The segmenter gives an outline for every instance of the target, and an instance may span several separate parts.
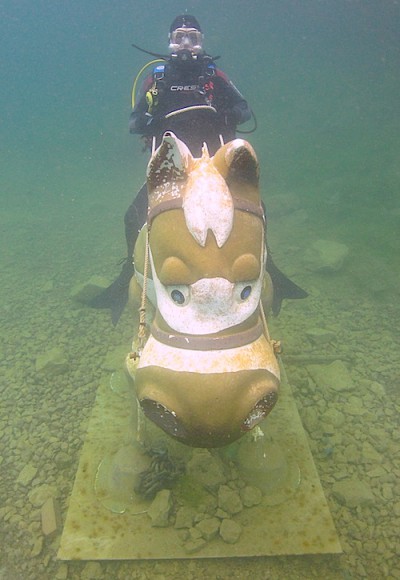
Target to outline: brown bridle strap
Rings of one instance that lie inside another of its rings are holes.
[[[154,321],[151,327],[151,333],[156,340],[166,345],[176,348],[201,351],[230,349],[244,346],[253,342],[259,338],[263,333],[263,325],[259,318],[257,322],[251,329],[240,331],[233,334],[219,334],[216,336],[208,335],[204,336],[200,335],[187,335],[179,333],[173,331],[169,332],[162,331]]]
[[[163,212],[175,209],[181,209],[183,205],[183,197],[177,197],[172,199],[166,200],[159,203],[149,210],[147,221],[148,224],[151,224],[155,217]],[[264,220],[264,212],[262,206],[256,203],[243,199],[237,197],[233,197],[233,204],[235,209],[249,213],[250,213]]]
[[[181,209],[183,204],[183,197],[177,197],[169,200],[162,201],[149,210],[147,218],[147,224],[151,224],[155,217],[160,214],[167,211],[175,209]]]
[[[240,211],[244,211],[245,212],[250,213],[264,220],[264,213],[263,209],[261,205],[251,201],[237,197],[233,197],[234,208]]]

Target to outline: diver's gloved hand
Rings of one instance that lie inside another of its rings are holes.
[[[141,113],[133,112],[130,117],[129,124],[129,129],[130,133],[136,133],[140,134],[144,136],[151,136],[159,134],[161,131],[161,127],[162,117],[155,117],[148,113]]]
[[[142,130],[143,135],[149,135],[147,136],[157,135],[161,133],[161,129],[163,117],[158,117],[147,113],[145,114],[146,122]]]
[[[225,125],[229,127],[235,126],[240,123],[242,115],[242,110],[238,107],[235,106],[223,112],[223,120]]]

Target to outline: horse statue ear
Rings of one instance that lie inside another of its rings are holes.
[[[166,132],[163,137],[162,142],[151,158],[147,170],[147,182],[149,195],[157,191],[163,197],[163,192],[168,190],[168,185],[185,181],[190,170],[190,166],[193,158],[188,147],[171,132]]]
[[[244,184],[257,188],[259,181],[259,164],[254,150],[248,142],[241,139],[236,139],[222,146],[214,156],[213,160],[214,164],[229,186],[234,182]]]

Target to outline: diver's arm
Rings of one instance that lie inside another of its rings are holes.
[[[134,107],[129,119],[129,132],[135,134],[139,134],[143,136],[148,136],[155,133],[155,127],[156,123],[154,123],[155,119],[149,111],[149,105],[147,97],[149,89],[151,88],[154,83],[154,79],[153,74],[147,76],[143,82],[138,94],[139,98]],[[134,101],[134,94],[132,98]]]
[[[133,134],[147,134],[147,128],[149,121],[151,117],[148,113],[148,107],[145,95],[144,94],[133,110],[130,116],[129,121],[129,132]]]
[[[228,100],[230,104],[230,114],[232,115],[234,123],[237,125],[239,125],[247,121],[251,118],[252,113],[250,108],[247,102],[233,83],[230,81],[226,88]]]
[[[251,118],[252,113],[250,108],[246,100],[240,99],[232,108],[232,112],[234,116],[236,124],[239,125],[247,121]]]
[[[217,75],[223,95],[223,98],[226,104],[226,109],[224,113],[226,117],[226,123],[229,125],[239,125],[247,121],[251,118],[252,114],[251,110],[246,100],[234,84],[229,79],[226,74],[219,70],[218,70]]]

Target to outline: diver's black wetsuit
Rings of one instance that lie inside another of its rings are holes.
[[[251,111],[245,99],[222,71],[216,68],[215,64],[208,55],[200,55],[194,60],[185,61],[171,58],[169,62],[155,68],[153,74],[146,78],[141,89],[140,98],[131,115],[129,122],[129,132],[156,138],[156,147],[160,144],[164,131],[171,130],[187,145],[195,157],[201,156],[202,143],[207,142],[210,155],[214,154],[221,144],[219,137],[221,135],[225,144],[235,138],[236,126],[251,118]],[[216,114],[211,118],[207,112],[195,111],[191,114],[187,112],[182,115],[170,115],[174,112],[198,105],[212,107]]]
[[[194,157],[200,157],[203,144],[206,143],[211,157],[221,145],[235,138],[237,125],[249,120],[252,113],[246,101],[224,73],[216,68],[215,64],[208,55],[200,55],[194,60],[170,59],[166,64],[156,67],[151,75],[146,78],[142,86],[139,100],[130,117],[129,124],[130,132],[142,135],[146,140],[149,147],[155,138],[155,147],[159,145],[165,131],[171,131],[187,145]],[[147,189],[145,182],[126,212],[124,220],[127,249],[127,259],[118,278],[101,294],[92,301],[91,306],[99,308],[110,308],[112,312],[112,322],[116,324],[127,302],[129,282],[134,272],[132,257],[134,248],[139,231],[146,221],[148,208]],[[268,252],[267,269],[271,276],[274,287],[273,311],[277,315],[283,298],[301,298],[307,295],[304,291],[285,277],[275,266]],[[191,106],[204,106],[204,110],[184,110]]]

